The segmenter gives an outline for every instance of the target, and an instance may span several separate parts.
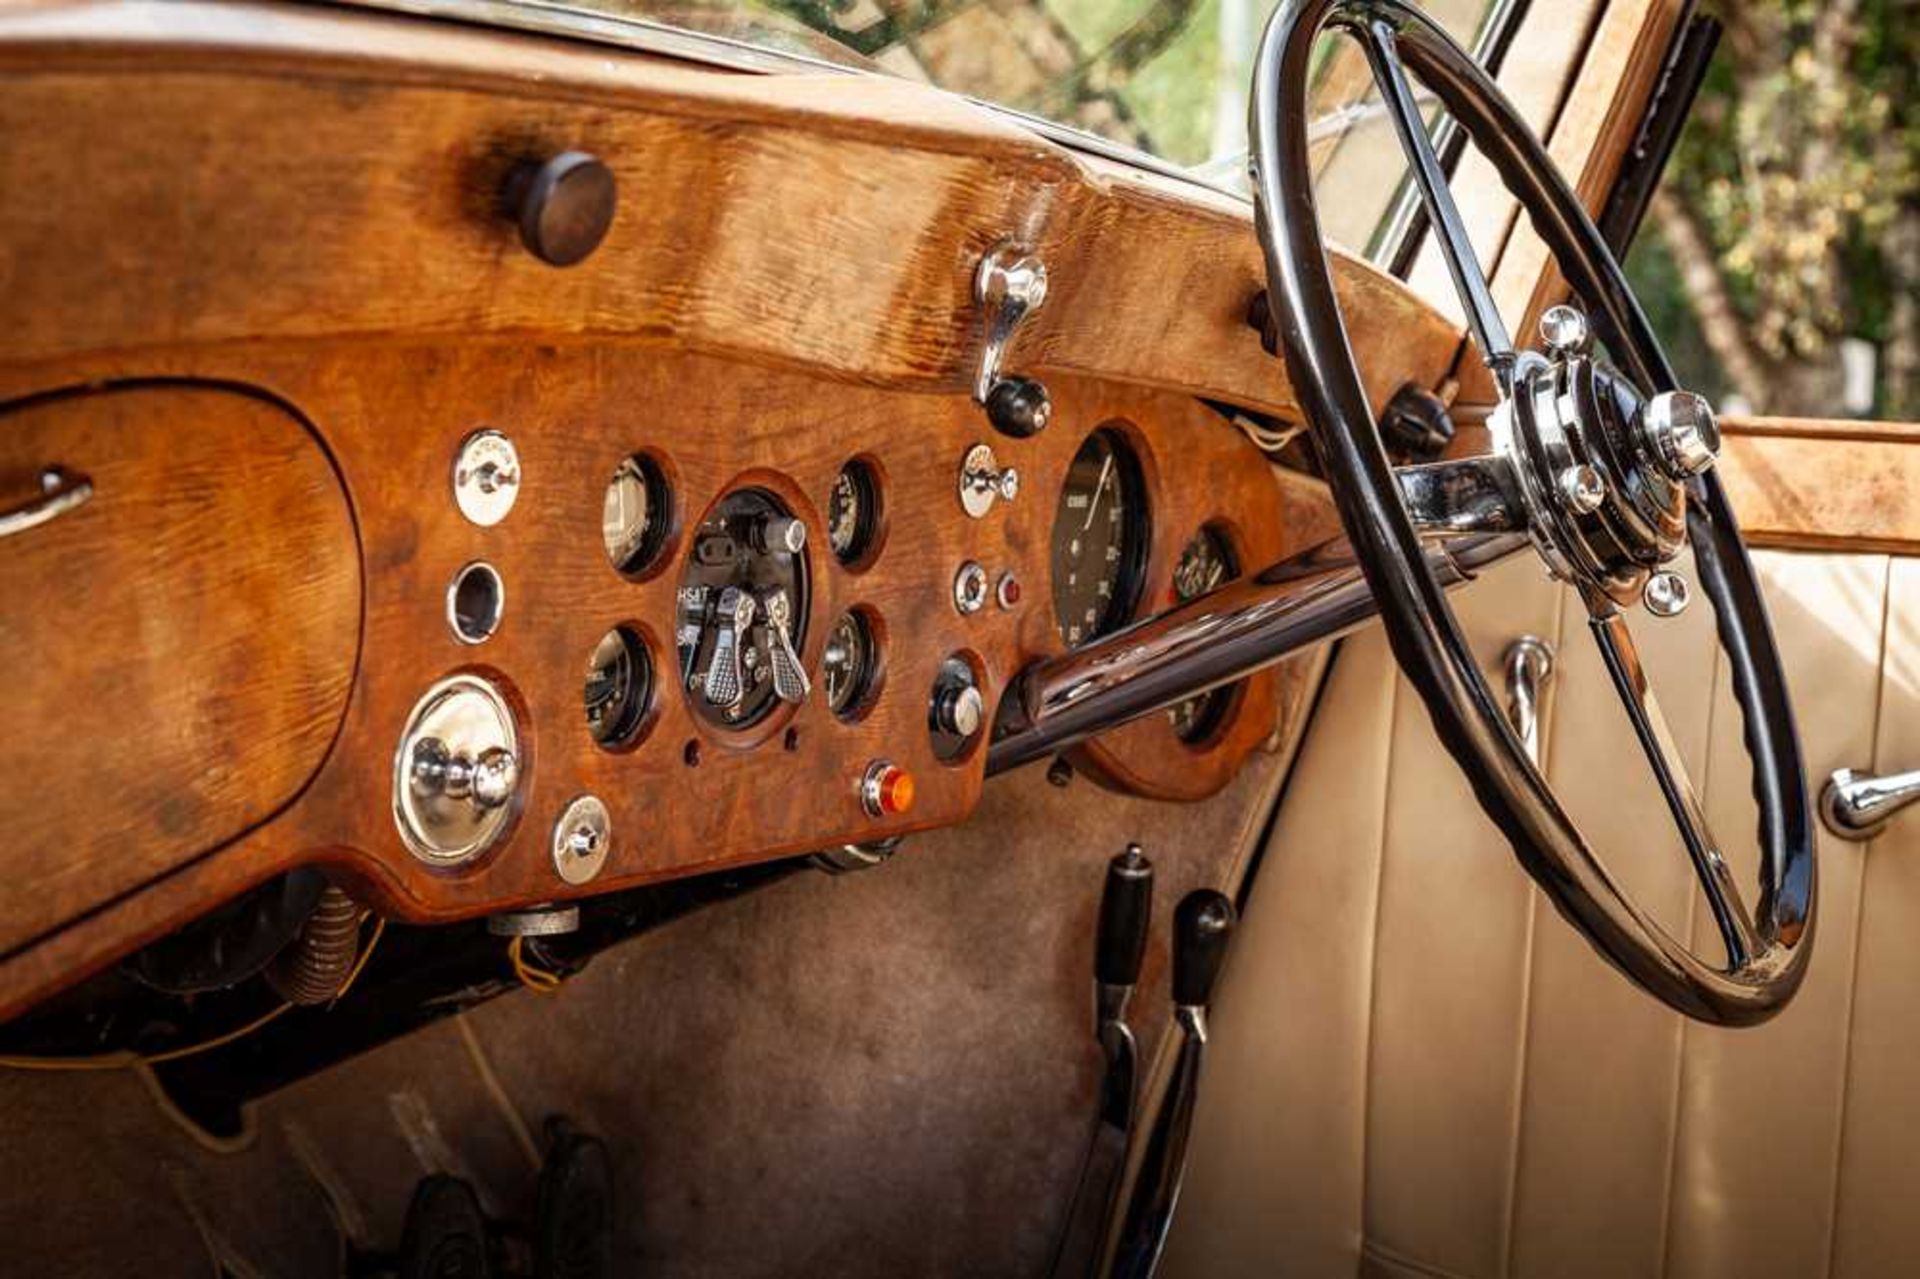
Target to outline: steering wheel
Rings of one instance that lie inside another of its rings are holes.
[[[1280,346],[1297,398],[1317,440],[1340,515],[1378,605],[1396,659],[1425,702],[1436,732],[1528,872],[1563,916],[1632,981],[1682,1014],[1721,1025],[1755,1024],[1780,1011],[1800,986],[1812,946],[1816,888],[1813,821],[1784,672],[1754,572],[1713,464],[1720,436],[1707,402],[1681,389],[1617,262],[1545,149],[1485,72],[1431,19],[1402,0],[1282,0],[1266,30],[1256,62],[1251,116],[1256,212]],[[1568,814],[1502,713],[1422,552],[1422,538],[1523,531],[1553,574],[1579,591],[1601,653],[1708,898],[1726,956],[1716,964],[1674,938],[1624,893]],[[1498,394],[1489,456],[1394,469],[1382,444],[1346,334],[1319,228],[1309,165],[1307,98],[1315,37],[1330,27],[1361,43]],[[1690,588],[1668,567],[1690,539],[1742,714],[1762,843],[1757,911],[1748,908],[1713,835],[1642,670],[1625,615],[1638,602],[1659,617],[1679,612]],[[1516,351],[1497,312],[1416,104],[1407,71],[1421,79],[1503,177],[1592,314],[1556,306],[1542,322],[1549,353]],[[1589,353],[1591,336],[1603,342],[1620,369]]]

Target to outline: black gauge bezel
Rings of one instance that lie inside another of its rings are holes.
[[[1055,509],[1048,537],[1049,602],[1054,614],[1054,634],[1067,646],[1082,645],[1114,631],[1133,621],[1144,593],[1146,571],[1152,548],[1153,514],[1146,469],[1133,435],[1120,422],[1110,422],[1092,430],[1073,453],[1055,499]],[[1069,639],[1060,603],[1060,586],[1053,574],[1059,532],[1073,468],[1085,451],[1097,441],[1104,441],[1116,460],[1116,482],[1133,516],[1122,521],[1121,556],[1115,569],[1114,588],[1105,609],[1091,631],[1077,640]]]
[[[884,487],[881,467],[870,455],[862,454],[846,460],[836,473],[821,510],[827,548],[837,563],[851,571],[862,571],[877,559],[884,533]],[[832,515],[835,493],[842,477],[849,477],[860,496],[861,506],[852,540],[844,550],[833,543]]]
[[[877,613],[866,605],[856,605],[840,613],[828,628],[819,663],[822,697],[832,715],[842,723],[855,723],[865,718],[877,701],[884,681],[885,667],[884,647],[885,629]],[[826,649],[831,646],[841,623],[850,618],[864,635],[867,659],[849,699],[844,706],[835,707],[828,690]]]
[[[583,687],[583,714],[589,735],[599,749],[610,752],[629,751],[645,738],[655,719],[659,701],[659,669],[650,636],[641,625],[629,621],[610,627],[595,644],[587,663],[588,675]],[[603,734],[595,731],[588,688],[599,649],[613,636],[619,636],[627,654],[642,674],[638,697],[630,696],[612,730]]]
[[[643,580],[654,575],[670,561],[668,551],[678,527],[678,515],[673,478],[664,459],[649,450],[639,450],[622,457],[609,475],[601,491],[601,549],[613,570],[629,580]],[[615,559],[615,548],[608,543],[605,519],[606,497],[628,467],[637,471],[645,490],[650,513],[647,531],[633,551],[623,558]]]

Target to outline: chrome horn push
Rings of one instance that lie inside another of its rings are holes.
[[[1657,616],[1674,616],[1688,597],[1687,584],[1666,566],[1685,548],[1687,485],[1715,463],[1721,441],[1709,402],[1695,393],[1676,389],[1645,398],[1630,381],[1591,353],[1587,317],[1569,305],[1551,307],[1540,324],[1548,353],[1518,352],[1506,369],[1506,393],[1487,421],[1493,450],[1489,455],[1404,468],[1398,474],[1402,497],[1419,532],[1438,537],[1525,531],[1554,576],[1578,586],[1595,612],[1626,607],[1642,599]]]

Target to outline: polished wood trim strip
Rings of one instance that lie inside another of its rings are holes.
[[[1920,554],[1920,428],[1910,424],[1767,422],[1758,433],[1742,430],[1748,423],[1734,422],[1726,434],[1719,469],[1747,540],[1756,546],[1905,555]],[[1891,434],[1819,434],[1820,428],[1885,426]],[[1815,434],[1791,434],[1766,428],[1786,425],[1815,428]]]
[[[1920,443],[1920,423],[1853,419],[1821,419],[1720,415],[1718,420],[1724,435],[1799,438],[1821,440],[1902,443]]]

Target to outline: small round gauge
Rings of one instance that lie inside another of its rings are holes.
[[[1129,445],[1118,432],[1108,427],[1089,436],[1072,460],[1056,509],[1051,542],[1052,597],[1060,635],[1067,645],[1076,645],[1117,628],[1129,619],[1137,602],[1148,537],[1148,515],[1141,468]]]
[[[602,520],[603,543],[611,562],[618,571],[629,574],[641,571],[654,559],[665,542],[670,515],[668,486],[657,465],[641,454],[626,458],[616,469],[604,494]]]
[[[842,564],[851,564],[862,558],[871,547],[878,522],[879,487],[872,469],[866,462],[856,459],[846,463],[839,472],[829,495],[827,510],[828,538],[830,549]]]
[[[585,713],[591,736],[598,745],[610,747],[628,743],[643,722],[652,697],[653,667],[647,648],[638,635],[626,627],[615,627],[601,638],[589,659],[584,687]]]
[[[871,693],[876,667],[877,648],[871,624],[860,610],[853,610],[841,615],[830,631],[822,658],[821,670],[829,709],[840,719],[853,719],[865,706]]]
[[[1175,601],[1183,603],[1210,592],[1240,572],[1231,544],[1224,533],[1213,525],[1200,529],[1183,549],[1176,563],[1172,584]],[[1232,701],[1236,685],[1208,691],[1169,708],[1168,715],[1175,732],[1184,742],[1199,742],[1212,735],[1219,725]]]

